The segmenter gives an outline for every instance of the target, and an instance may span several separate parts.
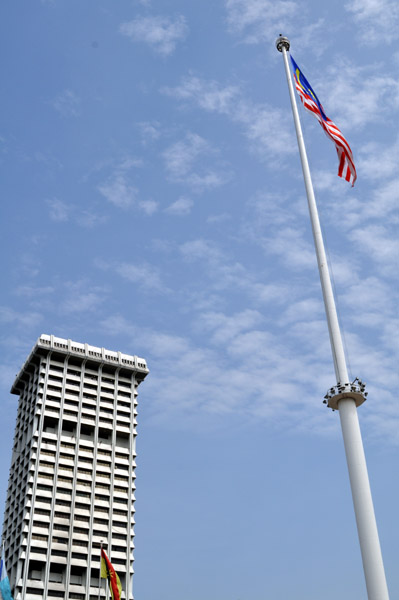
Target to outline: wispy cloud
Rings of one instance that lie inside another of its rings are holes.
[[[372,180],[378,180],[393,176],[397,174],[399,161],[399,139],[397,138],[391,143],[384,143],[370,142],[363,145],[359,150],[359,156],[357,159],[357,168],[362,177]]]
[[[50,219],[56,222],[65,222],[69,220],[70,208],[66,203],[57,198],[52,198],[45,201],[49,207],[49,213]]]
[[[140,208],[147,216],[151,216],[158,211],[159,203],[153,200],[143,200],[138,203],[138,205]]]
[[[352,232],[352,237],[357,244],[361,247],[362,251],[366,252],[371,260],[378,264],[383,274],[387,276],[393,276],[397,279],[399,263],[399,240],[397,235],[393,236],[387,225],[378,224],[374,225],[370,224]]]
[[[338,124],[340,128],[351,129],[355,128],[359,129],[368,126],[373,122],[380,122],[387,118],[391,119],[392,109],[397,108],[399,104],[399,85],[396,79],[380,71],[377,66],[357,66],[345,59],[340,61],[328,69],[328,77],[324,76],[317,86],[321,96],[328,115]],[[351,98],[351,102],[342,103],[343,98]],[[334,85],[329,85],[333,79]]]
[[[257,104],[245,98],[239,86],[235,85],[224,86],[215,80],[204,80],[192,75],[183,79],[180,85],[173,88],[163,88],[163,93],[183,101],[191,103],[206,111],[222,114],[242,127],[245,135],[250,142],[252,149],[264,160],[277,160],[276,156],[281,157],[293,152],[295,148],[292,128],[288,127],[286,116],[281,110],[266,104]]]
[[[45,201],[49,208],[49,216],[52,221],[59,223],[73,222],[82,227],[91,228],[104,223],[106,219],[105,215],[98,214],[95,210],[84,209],[74,204],[64,202],[58,198],[52,198]]]
[[[231,32],[243,36],[245,43],[258,43],[261,41],[273,39],[277,36],[279,31],[285,31],[288,25],[296,20],[300,14],[298,3],[290,0],[279,0],[275,1],[267,0],[226,0],[227,20],[228,26]]]
[[[144,291],[149,291],[161,293],[168,293],[169,290],[162,280],[158,268],[155,267],[147,262],[140,262],[140,264],[122,262],[114,263],[96,259],[95,264],[100,270],[107,271],[111,270],[119,275],[123,279],[131,283],[135,284]]]
[[[214,242],[203,239],[197,239],[183,243],[180,247],[180,251],[185,259],[192,261],[193,260],[205,260],[209,263],[216,264],[225,260],[222,252]]]
[[[199,238],[182,244],[179,249],[183,259],[189,263],[197,263],[201,276],[206,275],[207,279],[206,287],[208,296],[212,301],[208,306],[208,298],[203,298],[198,295],[202,292],[197,291],[197,298],[189,303],[206,312],[217,305],[227,292],[236,294],[240,293],[247,298],[246,303],[258,307],[268,307],[268,311],[277,307],[280,312],[282,306],[295,301],[297,297],[303,296],[303,291],[288,283],[285,274],[281,281],[276,280],[270,281],[267,272],[260,273],[241,263],[234,260],[213,241]],[[309,254],[304,258],[300,258],[290,266],[294,271],[299,272],[298,261],[302,270],[304,265],[300,262],[305,260],[305,268],[309,267],[307,263],[308,258],[314,261],[314,256]],[[281,263],[289,262],[291,257],[281,251]],[[262,246],[263,238],[255,242]],[[293,248],[292,253],[298,252],[298,248]]]
[[[108,334],[125,336],[142,349],[158,377],[146,381],[147,391],[154,400],[152,407],[153,416],[164,422],[182,422],[186,428],[210,414],[216,419],[240,411],[241,423],[254,419],[265,419],[271,425],[309,431],[316,430],[325,434],[332,428],[332,416],[324,409],[321,400],[333,377],[325,322],[311,319],[312,304],[303,307],[303,327],[297,330],[291,325],[293,336],[264,328],[262,314],[249,310],[230,315],[219,312],[204,314],[196,325],[202,324],[206,336],[201,340],[136,326],[119,315],[110,316],[100,324]],[[380,366],[384,357],[364,349],[359,350],[356,367],[366,372],[373,360]],[[393,407],[394,400],[387,391],[381,376],[378,381],[385,398],[383,409],[377,404],[370,405],[371,419],[378,420],[381,412]],[[309,378],[309,374],[318,372],[318,378]],[[397,423],[397,415],[391,410],[391,416]],[[394,427],[388,435],[393,440]],[[300,339],[301,352],[297,352]],[[374,422],[371,427],[378,430]],[[319,350],[315,356],[314,347]],[[303,343],[304,336],[308,343]]]
[[[69,298],[62,304],[61,309],[62,312],[70,313],[83,312],[91,312],[97,308],[103,301],[99,295],[95,293],[91,292],[80,292],[79,294]]]
[[[217,170],[208,166],[207,161],[209,156],[215,157],[218,154],[215,148],[203,138],[197,134],[189,132],[184,139],[174,143],[163,152],[163,157],[165,161],[165,165],[171,180],[187,184],[196,191],[200,191],[221,186],[230,179],[230,175],[224,167]]]
[[[164,56],[167,56],[173,53],[178,42],[185,39],[188,33],[188,27],[184,16],[180,15],[174,19],[162,16],[142,16],[127,22],[121,24],[119,29],[120,33],[127,36],[133,41],[146,43],[156,52]]]
[[[4,324],[13,324],[13,326],[17,326],[23,328],[31,328],[35,327],[42,321],[43,317],[40,313],[36,312],[17,311],[13,308],[6,306],[0,306],[0,321]]]
[[[125,209],[134,204],[138,196],[138,189],[128,181],[126,174],[122,173],[117,173],[109,178],[106,182],[102,183],[98,187],[99,192],[105,197],[108,202],[119,208]]]
[[[180,197],[166,208],[165,211],[166,212],[173,215],[182,216],[188,215],[191,211],[193,205],[193,201],[189,198],[185,197]]]
[[[37,298],[41,298],[53,294],[56,290],[56,288],[52,286],[40,286],[26,285],[22,285],[16,288],[15,292],[17,296],[23,296],[30,299]]]
[[[345,4],[345,10],[352,15],[355,22],[360,29],[360,38],[365,45],[386,44],[391,43],[399,37],[399,6],[396,0],[353,0]]]
[[[367,276],[363,278],[354,277],[351,283],[345,287],[345,292],[342,296],[341,302],[351,309],[354,318],[360,319],[370,327],[377,327],[380,329],[387,317],[395,317],[396,309],[396,298],[393,298],[389,284],[382,279],[375,276]],[[372,320],[369,318],[372,314]]]
[[[144,121],[146,122],[141,122],[137,124],[138,127],[141,134],[142,139],[142,143],[145,145],[158,139],[161,135],[161,127],[159,121]]]
[[[267,256],[275,256],[290,270],[315,269],[315,255],[311,240],[306,236],[301,211],[301,206],[291,202],[279,195],[260,193],[248,201],[248,217],[243,227],[244,236],[250,236],[252,240],[263,249]]]
[[[217,112],[221,114],[229,114],[232,112],[234,103],[241,97],[241,90],[239,86],[235,85],[228,85],[223,87],[220,83],[214,80],[204,80],[192,75],[182,79],[181,84],[174,88],[165,87],[162,91],[166,94],[181,100],[194,101],[199,107],[211,112]]]
[[[276,57],[276,51],[274,45],[274,41],[280,33],[294,31],[296,44],[303,49],[311,44],[313,54],[319,55],[323,53],[329,42],[325,29],[326,25],[323,17],[312,22],[312,13],[301,3],[291,0],[225,0],[227,29],[233,34],[239,37],[242,42],[248,44],[267,44],[270,52]]]
[[[51,103],[54,109],[58,112],[64,117],[78,117],[80,114],[80,99],[75,92],[69,89],[66,89],[58,94],[52,101]]]
[[[175,179],[180,179],[186,176],[191,170],[196,159],[201,155],[211,151],[210,145],[199,135],[192,133],[188,133],[185,139],[175,143],[164,152],[164,156],[166,167],[170,174]]]
[[[248,330],[250,330],[264,321],[264,317],[257,310],[247,309],[239,313],[229,316],[221,312],[206,312],[201,315],[198,321],[197,325],[202,329],[209,332],[212,342],[216,344],[227,344],[238,335]]]
[[[139,190],[133,182],[132,170],[143,167],[143,160],[128,156],[119,161],[113,168],[111,173],[108,178],[97,186],[97,189],[106,200],[117,207],[126,210],[134,205],[143,211],[146,215],[151,215],[155,213],[158,207],[157,202],[150,199],[145,201],[140,197]]]

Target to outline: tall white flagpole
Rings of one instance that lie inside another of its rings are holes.
[[[368,596],[368,600],[389,600],[388,592],[369,481],[358,418],[357,409],[365,400],[364,385],[358,378],[350,384],[342,340],[320,224],[303,136],[294,91],[288,57],[290,45],[288,38],[281,36],[276,40],[276,46],[283,56],[296,133],[303,173],[321,283],[336,376],[337,385],[331,388],[325,397],[329,407],[339,412],[351,487],[359,540]]]

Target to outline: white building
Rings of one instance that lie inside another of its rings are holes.
[[[132,598],[136,420],[137,410],[137,387],[149,372],[144,359],[47,335],[41,335],[15,381],[11,393],[20,395],[3,530],[6,565],[15,600],[41,600],[64,599],[97,600],[105,597],[105,580],[101,581],[102,589],[99,595],[100,548],[102,543],[120,578],[123,589],[122,598]]]

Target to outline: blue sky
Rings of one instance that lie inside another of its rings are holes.
[[[359,412],[391,598],[398,597],[398,324],[398,83],[398,5],[392,0],[351,0],[329,3],[295,0],[117,0],[32,0],[4,4],[1,10],[2,99],[0,149],[3,208],[1,330],[2,359],[0,369],[3,402],[1,503],[3,508],[17,400],[8,394],[13,378],[41,332],[146,357],[151,373],[140,388],[136,518],[135,598],[143,600],[283,600],[354,600],[366,596],[338,415],[324,408],[322,397],[335,380],[282,58],[273,45],[279,32],[290,37],[292,54],[318,95],[328,116],[340,127],[352,148],[359,177],[354,188],[337,177],[337,153],[315,119],[299,108],[334,281],[351,374],[368,382],[369,399]]]

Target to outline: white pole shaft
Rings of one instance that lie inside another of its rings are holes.
[[[338,406],[350,480],[353,501],[368,596],[368,600],[389,600],[389,596],[386,581],[371,492],[355,400],[349,398],[339,401]],[[286,47],[282,46],[282,51],[300,155],[306,190],[319,271],[337,382],[345,384],[349,382],[345,356],[336,309],[317,208],[299,116],[295,99],[295,95]]]
[[[368,595],[369,600],[389,600],[389,596],[384,569],[369,480],[355,401],[351,399],[342,399],[338,404],[340,418],[348,467],[356,520]]]
[[[302,167],[312,227],[321,284],[328,326],[337,383],[348,383],[349,381],[343,345],[329,272],[314,192],[311,177],[304,141],[295,96],[286,49],[283,46],[282,50],[294,121]]]

